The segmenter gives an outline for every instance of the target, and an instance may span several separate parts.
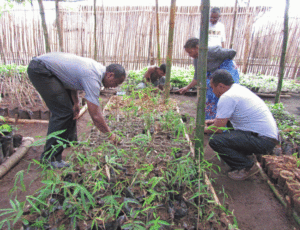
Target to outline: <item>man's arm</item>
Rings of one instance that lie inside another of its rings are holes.
[[[78,95],[78,91],[76,90],[71,90],[71,97],[74,104],[73,107],[74,119],[73,117],[74,121],[76,119],[78,119],[79,114],[80,110],[79,101]]]
[[[100,109],[100,107],[88,101],[87,100],[88,110],[90,115],[94,123],[94,124],[101,132],[106,133],[109,135],[110,135],[109,138],[113,143],[117,143],[116,136],[115,134],[112,134],[110,129],[106,123]]]
[[[227,121],[228,123],[228,118],[220,119],[217,118],[213,120],[209,120],[205,122],[205,126],[204,133],[208,133],[206,134],[213,133],[222,133],[223,131],[222,129],[218,129],[220,126],[220,128],[225,127],[226,127]],[[210,124],[212,125],[209,125]]]
[[[177,91],[178,92],[181,94],[185,94],[188,90],[196,85],[197,85],[197,80],[193,79],[191,83],[187,86],[182,88]]]

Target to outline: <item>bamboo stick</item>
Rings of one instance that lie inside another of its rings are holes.
[[[8,158],[4,163],[0,165],[0,178],[2,177],[25,155],[29,149],[31,145],[34,141],[34,139],[30,137],[24,137],[22,143],[22,144],[13,155]]]
[[[38,123],[43,124],[48,124],[49,122],[48,120],[44,120],[28,119],[18,119],[18,117],[14,118],[7,117],[3,117],[2,121],[3,120],[7,122],[18,124],[22,123],[23,124],[34,124]],[[86,112],[88,107],[87,108],[87,104],[82,108],[81,109],[79,113],[78,118],[78,119]]]

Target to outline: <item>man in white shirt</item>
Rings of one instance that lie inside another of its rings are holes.
[[[253,161],[246,156],[253,154],[266,154],[272,151],[275,146],[278,142],[278,131],[276,123],[271,113],[265,103],[255,94],[245,87],[238,84],[234,84],[231,74],[225,70],[221,69],[214,72],[212,75],[210,84],[214,93],[219,99],[217,106],[217,114],[215,120],[206,120],[205,133],[217,133],[210,139],[209,144],[212,149],[217,152],[222,159],[226,162],[231,169],[228,173],[228,177],[234,180],[243,180],[257,173],[258,169]],[[227,132],[223,132],[222,127],[226,127],[228,120],[232,123],[234,129]]]
[[[208,44],[209,48],[211,46],[222,46],[224,49],[225,47],[225,43],[226,39],[225,32],[225,28],[223,23],[219,22],[220,14],[220,9],[216,7],[215,7],[211,9],[211,12],[209,26],[209,35],[208,40],[209,38]]]

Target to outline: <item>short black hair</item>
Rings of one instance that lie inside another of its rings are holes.
[[[218,13],[220,16],[220,8],[218,7],[214,7],[211,9],[211,13]]]
[[[164,72],[165,75],[166,71],[166,64],[161,64],[159,68],[161,70]]]
[[[194,37],[190,38],[186,41],[186,42],[184,46],[185,49],[190,48],[196,48],[199,44],[200,40],[198,38]]]
[[[212,83],[216,86],[220,83],[222,83],[227,86],[231,86],[234,82],[234,81],[231,74],[226,70],[224,69],[218,69],[211,75]]]
[[[124,67],[122,65],[118,64],[110,64],[110,65],[106,67],[106,72],[113,72],[114,74],[114,78],[122,78],[120,77],[124,76],[126,77],[126,73]]]

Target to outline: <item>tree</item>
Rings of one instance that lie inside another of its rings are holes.
[[[236,0],[234,11],[233,25],[232,30],[230,42],[229,48],[232,49],[233,47],[233,45],[234,41],[233,43],[234,38],[236,23],[237,14],[238,0]]]
[[[94,0],[94,60],[98,61],[97,60],[97,55],[98,51],[97,46],[97,33],[96,35],[97,29],[97,22],[96,7],[96,0]]]
[[[176,2],[176,0],[171,0],[170,16],[169,25],[168,47],[166,62],[166,73],[165,92],[165,100],[166,102],[169,97],[170,91],[170,84],[171,68],[172,62],[173,44],[173,40],[175,21]]]
[[[45,14],[42,0],[38,0],[39,8],[40,8],[40,12],[42,24],[44,35],[46,50],[46,52],[51,52],[49,39],[47,27],[45,18]]]
[[[63,43],[63,37],[61,23],[60,15],[59,10],[59,0],[55,0],[56,14],[56,24],[58,33],[59,47],[61,52],[64,52]]]
[[[197,107],[196,128],[195,143],[195,151],[196,157],[201,157],[201,153],[204,153],[204,138],[205,116],[206,89],[207,64],[208,40],[209,16],[210,4],[210,0],[202,0],[201,7],[201,24],[200,36],[199,53],[197,67],[198,71],[197,72],[197,96],[198,100]]]
[[[275,103],[279,103],[282,86],[283,79],[284,75],[285,61],[286,52],[287,48],[288,36],[288,18],[289,4],[289,0],[286,0],[286,5],[284,17],[284,30],[282,48],[282,52],[280,61],[279,76],[277,90],[275,99]]]
[[[156,23],[157,39],[157,56],[158,64],[160,67],[161,63],[161,57],[160,42],[160,37],[159,22],[158,6],[158,0],[156,0]]]

